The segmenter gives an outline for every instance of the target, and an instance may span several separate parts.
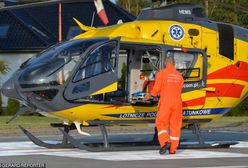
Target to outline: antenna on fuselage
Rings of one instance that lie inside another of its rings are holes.
[[[95,18],[95,11],[94,11],[92,16],[91,23],[91,27],[93,27]]]

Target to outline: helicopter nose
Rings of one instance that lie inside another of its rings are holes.
[[[6,95],[4,96],[9,97],[15,99],[21,99],[21,98],[17,92],[15,88],[13,78],[10,78],[10,79],[6,81],[3,85],[1,89],[3,95]]]

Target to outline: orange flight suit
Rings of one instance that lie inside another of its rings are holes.
[[[155,124],[158,132],[158,139],[161,147],[163,147],[166,142],[171,142],[171,152],[175,152],[179,144],[182,122],[182,103],[181,94],[184,80],[181,74],[176,70],[172,64],[168,64],[167,67],[159,72],[156,77],[155,84],[150,94],[154,96],[160,95],[158,106],[158,111]]]

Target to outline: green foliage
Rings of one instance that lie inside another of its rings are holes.
[[[18,112],[20,108],[20,104],[19,101],[9,98],[8,101],[6,109],[5,115],[13,115],[17,112]]]
[[[123,89],[125,89],[126,81],[126,77],[127,67],[126,63],[123,63],[121,73],[121,89],[125,90]]]
[[[174,0],[178,3],[191,3],[202,4],[205,8],[206,13],[210,19],[216,21],[229,23],[237,25],[248,28],[248,5],[247,0]],[[153,6],[157,6],[159,4],[156,2],[152,3],[152,0],[117,0],[117,4],[134,15],[137,16],[139,13],[141,9]],[[169,0],[166,1],[169,2]]]
[[[0,60],[0,74],[4,74],[8,71],[8,67],[6,63],[4,61]],[[2,103],[2,96],[0,92],[0,116],[3,112]],[[1,75],[0,77],[0,85],[1,83]],[[0,91],[1,93],[1,89],[0,87]]]
[[[248,28],[248,5],[247,0],[177,0],[177,2],[186,2],[193,3],[202,4],[205,8],[206,13],[211,20],[215,20],[216,21],[229,23],[237,25]]]
[[[0,74],[4,74],[8,71],[8,67],[6,63],[4,61],[0,60]]]
[[[242,103],[240,104],[229,112],[228,114],[227,112],[227,116],[248,116],[248,99],[247,99]]]
[[[134,15],[137,16],[140,12],[141,9],[148,7],[150,7],[152,4],[150,0],[117,0],[117,4]]]
[[[2,105],[2,94],[0,92],[0,114],[1,116],[3,112]]]

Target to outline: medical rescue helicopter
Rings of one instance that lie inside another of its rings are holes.
[[[2,93],[7,96],[19,100],[34,111],[48,117],[54,117],[60,119],[63,123],[50,125],[57,127],[64,127],[64,130],[60,129],[64,136],[64,142],[57,144],[49,144],[42,141],[20,126],[23,131],[35,144],[49,148],[76,147],[83,149],[92,150],[88,146],[81,143],[68,134],[69,130],[76,128],[79,134],[90,135],[83,130],[87,126],[100,126],[104,137],[103,146],[101,150],[110,148],[105,126],[114,125],[125,125],[154,123],[156,115],[158,98],[152,98],[147,101],[143,101],[144,95],[152,89],[156,74],[163,66],[163,60],[170,56],[174,57],[178,71],[183,75],[185,82],[182,95],[183,103],[183,127],[193,127],[197,135],[201,147],[212,146],[204,143],[200,135],[199,126],[225,114],[245,99],[248,94],[248,30],[235,25],[212,21],[205,17],[203,6],[192,4],[174,4],[158,8],[142,10],[140,14],[135,21],[106,27],[97,28],[84,25],[74,18],[80,28],[85,32],[68,41],[54,45],[23,63],[20,68],[2,87]],[[222,146],[231,144],[218,144]],[[23,113],[19,112],[16,116]]]

